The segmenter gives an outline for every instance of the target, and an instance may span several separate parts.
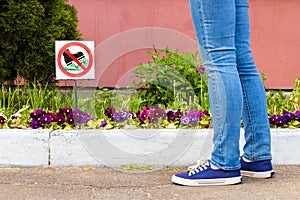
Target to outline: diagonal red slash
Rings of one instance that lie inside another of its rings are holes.
[[[80,63],[78,59],[73,56],[67,49],[64,49],[64,51],[72,60],[78,64],[78,66],[80,66],[82,70],[85,70],[86,69],[85,66]]]

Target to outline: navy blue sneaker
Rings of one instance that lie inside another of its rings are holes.
[[[202,163],[198,162],[196,166],[189,167],[189,171],[182,173],[176,174],[172,176],[172,182],[176,184],[188,186],[196,186],[217,185],[228,185],[241,183],[242,179],[242,177],[240,173],[240,170],[233,170],[227,171],[219,169],[211,165],[210,161],[205,162],[207,163]]]
[[[271,160],[266,160],[258,161],[246,162],[242,156],[240,160],[241,166],[241,175],[244,176],[252,177],[257,178],[269,178],[273,176],[274,174],[274,172],[272,168]]]

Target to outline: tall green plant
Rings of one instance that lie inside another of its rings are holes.
[[[199,104],[202,109],[209,109],[207,82],[207,77],[199,55],[186,52],[182,55],[177,50],[173,51],[168,48],[158,50],[154,45],[153,52],[147,52],[152,58],[152,60],[145,64],[141,64],[137,66],[133,73],[133,77],[135,80],[131,84],[139,89],[139,97],[143,100],[142,104],[146,106],[152,106],[156,104],[160,104],[166,107],[172,107],[179,102],[186,102],[190,105],[195,104],[193,103]]]
[[[267,100],[268,112],[270,115],[277,114],[281,114],[283,110],[287,110],[291,112],[296,112],[294,111],[300,110],[300,78],[295,79],[295,84],[292,91],[290,92],[285,92],[282,90],[269,90],[267,93]]]
[[[295,82],[295,84],[293,89],[289,97],[290,107],[288,108],[291,112],[295,112],[296,110],[300,110],[300,77],[298,77]]]

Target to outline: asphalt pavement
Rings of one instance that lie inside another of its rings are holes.
[[[83,199],[96,199],[139,200],[155,199],[160,200],[186,199],[197,200],[203,199],[208,200],[228,200],[243,199],[248,200],[265,199],[273,199],[296,200],[300,199],[300,165],[289,165],[287,166],[274,166],[275,176],[269,179],[265,179],[243,178],[243,183],[241,184],[226,186],[213,186],[191,187],[180,186],[172,184],[171,180],[171,176],[175,173],[186,170],[182,168],[141,170],[130,170],[106,168],[77,167],[57,168],[48,167],[46,168],[0,168],[0,200],[31,199],[37,200],[52,199],[72,200]]]

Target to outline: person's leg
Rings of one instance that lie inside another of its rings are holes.
[[[237,67],[240,78],[243,91],[243,113],[242,117],[245,131],[245,137],[246,143],[244,147],[244,158],[254,161],[268,160],[272,159],[270,151],[271,149],[270,132],[270,127],[268,117],[266,102],[266,95],[262,80],[258,71],[254,63],[250,47],[250,30],[249,25],[248,4],[248,0],[236,0],[236,35],[235,39],[236,43],[236,57]]]
[[[236,63],[235,31],[236,13],[235,0],[190,0],[193,21],[201,53],[202,58],[208,74],[208,83],[214,133],[214,139],[213,137],[214,147],[211,159],[212,164],[221,169],[228,170],[234,170],[240,168],[239,158],[240,154],[239,148],[240,122],[242,115],[243,98],[241,85]]]
[[[243,115],[242,115],[244,126],[246,143],[244,147],[244,154],[240,161],[241,165],[241,174],[244,176],[249,176],[259,178],[267,178],[272,177],[274,173],[272,167],[271,161],[272,157],[270,152],[271,150],[270,127],[268,119],[267,110],[265,91],[261,77],[254,63],[250,47],[250,33],[248,9],[248,1],[244,0],[236,0],[236,39],[235,37],[237,54],[237,66],[243,91]]]
[[[190,168],[188,172],[180,173],[173,176],[172,181],[177,184],[194,186],[203,185],[223,185],[241,183],[240,163],[239,159],[240,155],[239,147],[240,125],[243,103],[242,89],[236,63],[235,34],[235,0],[190,0],[191,11],[194,25],[201,53],[201,56],[208,74],[208,85],[214,132],[214,148],[211,156],[211,160],[205,163],[198,163]]]

